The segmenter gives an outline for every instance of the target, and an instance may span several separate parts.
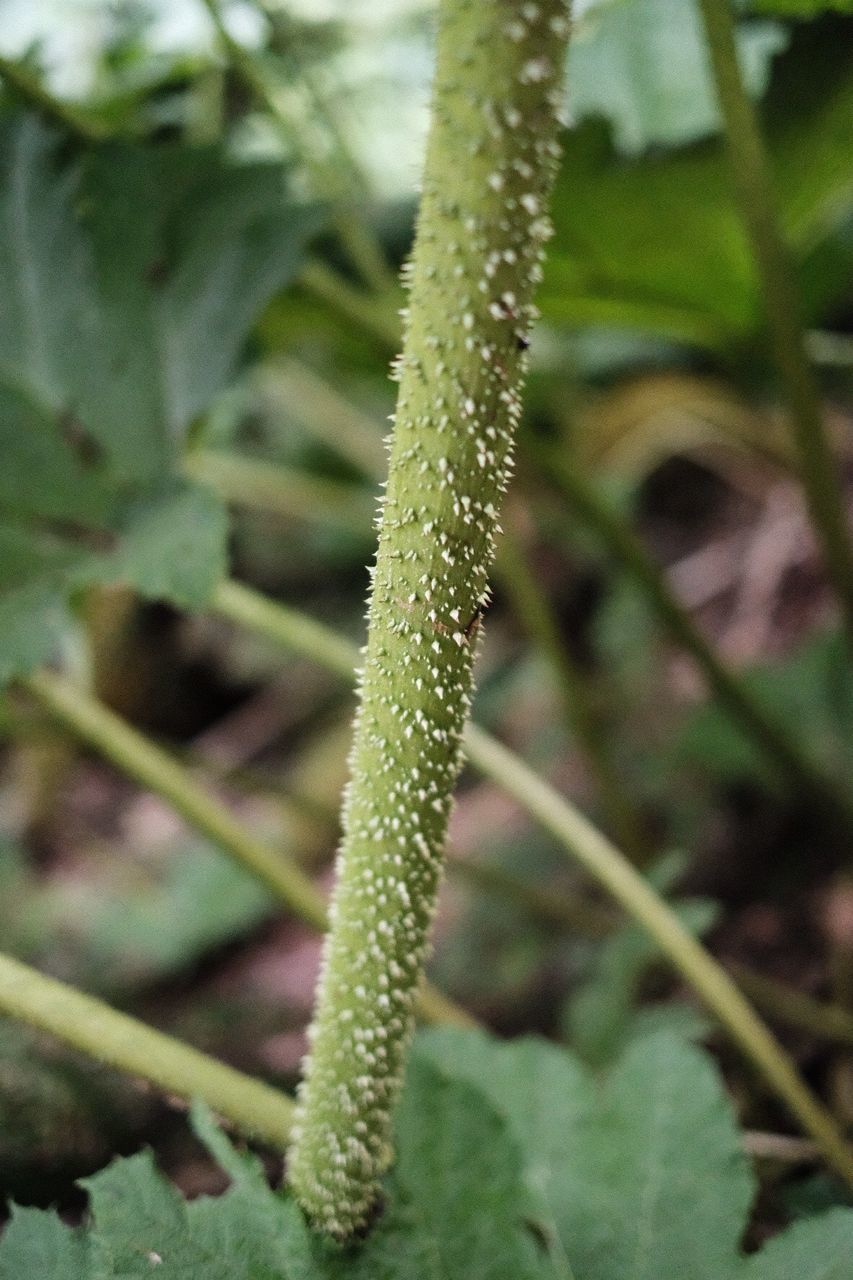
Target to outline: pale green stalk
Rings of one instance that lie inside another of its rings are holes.
[[[183,465],[185,473],[211,488],[227,503],[293,519],[314,520],[337,524],[358,537],[363,537],[369,530],[375,503],[367,490],[351,483],[311,475],[298,468],[290,468],[245,456],[230,450],[198,449],[185,454]]]
[[[287,1096],[260,1081],[246,1075],[68,985],[44,975],[4,954],[0,954],[0,1012],[45,1032],[102,1063],[139,1078],[187,1101],[197,1098],[244,1132],[283,1150],[290,1130],[294,1104]]]
[[[779,224],[770,166],[753,105],[745,87],[739,64],[731,0],[700,0],[710,59],[726,133],[736,195],[756,260],[775,360],[790,409],[801,474],[814,526],[821,540],[826,564],[842,608],[849,642],[853,645],[853,551],[842,483],[825,428],[819,389],[807,357],[802,311],[793,264]]]
[[[520,808],[551,833],[570,858],[579,863],[656,940],[666,958],[694,990],[804,1128],[815,1138],[828,1162],[853,1188],[853,1155],[831,1115],[806,1086],[785,1051],[714,957],[684,929],[676,914],[632,866],[629,860],[562,796],[540,779],[518,758],[477,726],[468,724],[465,734],[465,750],[471,765],[514,797]],[[216,607],[233,621],[251,627],[261,616],[265,622],[261,633],[289,648],[323,661],[317,623],[286,610],[275,626],[272,621],[278,607],[267,600],[264,609],[242,607],[246,588],[237,593],[230,590],[216,600]],[[326,665],[344,675],[343,645],[347,647],[352,664],[357,660],[357,649],[321,627],[329,643],[325,647],[335,658]]]
[[[204,835],[264,884],[277,898],[305,922],[322,931],[327,927],[326,906],[314,884],[284,852],[276,851],[250,833],[211,792],[198,782],[179,760],[163,750],[74,683],[46,670],[25,677],[20,682],[58,721],[128,775],[166,800],[194,829]],[[439,992],[426,986],[419,994],[418,1011],[425,1020],[473,1026],[473,1019]],[[329,644],[311,647],[316,659],[327,661],[334,648]]]
[[[638,863],[647,851],[641,815],[634,805],[614,761],[609,726],[604,720],[592,679],[580,667],[561,635],[548,600],[537,576],[524,553],[517,534],[511,526],[503,536],[494,574],[506,593],[516,618],[549,664],[569,731],[576,740],[597,790],[605,820],[622,847]]]
[[[507,483],[534,286],[548,233],[547,204],[558,156],[557,115],[568,26],[565,0],[521,4],[508,0],[441,0],[432,115],[416,240],[408,280],[412,289],[403,350],[396,372],[400,387],[369,618],[368,638],[335,894],[289,1169],[296,1195],[314,1224],[334,1237],[349,1238],[368,1224],[379,1197],[381,1176],[392,1157],[390,1134],[412,1022],[412,1008],[426,959],[454,785],[461,765],[460,742],[469,704],[478,618],[486,602],[500,500]]]
[[[263,63],[255,52],[245,47],[232,37],[225,24],[217,0],[203,0],[214,26],[220,44],[234,73],[277,125],[286,143],[291,145],[296,137],[301,143],[302,162],[312,173],[317,190],[321,196],[334,198],[338,204],[335,220],[340,238],[353,264],[374,292],[382,294],[396,288],[396,281],[385,260],[381,245],[369,226],[346,206],[354,199],[363,204],[367,194],[364,178],[357,166],[334,114],[327,109],[306,67],[291,68],[290,80],[296,81],[307,94],[309,101],[299,124],[282,109],[281,96],[275,92]],[[336,154],[328,159],[321,159],[325,149],[323,136],[303,138],[306,124],[321,122]]]

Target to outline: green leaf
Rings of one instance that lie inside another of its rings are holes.
[[[576,120],[598,114],[612,122],[617,150],[634,155],[652,144],[676,145],[694,140],[719,129],[720,117],[705,47],[702,22],[696,0],[609,0],[580,17],[571,43],[568,64],[569,108]],[[788,44],[785,28],[773,22],[754,22],[738,27],[738,43],[745,83],[751,97],[761,97],[769,81],[770,59]]]
[[[853,1269],[853,1212],[846,1209],[835,1209],[804,1222],[798,1223],[765,1245],[759,1254],[749,1261],[743,1272],[743,1280],[849,1280]]]
[[[87,1260],[88,1246],[82,1236],[64,1225],[54,1213],[15,1206],[0,1243],[0,1280],[80,1280],[88,1274]]]
[[[628,924],[602,943],[593,960],[591,974],[576,990],[570,1000],[565,1021],[571,1045],[589,1065],[599,1066],[611,1061],[626,1045],[636,1030],[635,1015],[649,1010],[637,1010],[637,999],[641,981],[650,968],[661,956],[660,949],[647,932],[636,925]],[[707,900],[696,899],[674,903],[673,908],[684,926],[695,936],[702,936],[713,924],[718,913],[715,904]],[[641,1018],[639,1026],[648,1029],[648,1018]],[[697,1025],[696,1021],[685,1024],[694,1031]]]
[[[555,324],[641,330],[712,348],[756,341],[764,321],[753,260],[732,192],[728,161],[721,141],[707,142],[626,162],[613,147],[606,124],[589,120],[565,138],[564,161],[554,204],[555,238],[547,259],[543,284],[538,300],[544,316]],[[834,239],[846,218],[853,180],[847,159],[853,147],[853,65],[842,47],[823,62],[826,75],[816,85],[807,54],[786,60],[786,76],[777,76],[770,94],[776,104],[766,134],[776,179],[782,221],[796,257],[805,265]],[[843,274],[829,269],[807,280],[806,299],[812,321],[836,297]]]
[[[53,904],[57,916],[63,911],[65,932],[79,939],[80,961],[90,973],[87,984],[109,992],[160,980],[193,964],[210,949],[241,935],[276,909],[268,891],[249,874],[206,844],[182,841],[152,865],[134,863],[113,869],[77,891],[69,909],[67,890]]]
[[[804,646],[784,659],[756,666],[740,674],[745,686],[769,714],[800,742],[811,757],[842,785],[848,786],[853,758],[853,681],[842,636],[836,632],[815,635]],[[764,780],[767,766],[754,747],[718,706],[710,703],[694,710],[672,745],[671,766],[701,761],[703,771],[711,770],[724,780],[749,778]]]
[[[312,1234],[291,1198],[271,1190],[258,1158],[235,1149],[204,1107],[194,1106],[192,1120],[197,1135],[232,1180],[225,1195],[185,1203],[146,1153],[116,1162],[84,1184],[90,1192],[91,1223],[84,1232],[70,1232],[55,1216],[34,1210],[17,1210],[0,1243],[0,1280],[138,1280],[155,1275],[161,1280],[704,1280],[849,1280],[853,1241],[853,1212],[841,1208],[797,1224],[746,1259],[739,1248],[754,1187],[729,1106],[710,1057],[669,1036],[656,1036],[632,1048],[602,1082],[558,1046],[531,1038],[502,1044],[482,1033],[442,1029],[422,1034],[413,1055],[397,1125],[398,1159],[388,1181],[386,1210],[365,1241],[343,1250]]]
[[[547,1212],[568,1257],[575,1280],[718,1280],[731,1274],[754,1184],[742,1155],[732,1114],[707,1055],[665,1034],[632,1046],[598,1093],[592,1077],[556,1048],[531,1039],[501,1046],[483,1036],[441,1030],[422,1036],[422,1048],[449,1071],[479,1084],[508,1119]]]
[[[152,473],[167,467],[180,450],[188,426],[233,377],[239,352],[252,324],[269,297],[296,275],[302,263],[306,241],[319,228],[318,210],[288,201],[282,169],[274,165],[229,165],[218,148],[144,147],[112,144],[92,154],[83,170],[81,190],[97,277],[97,335],[101,354],[86,382],[80,413],[107,447],[119,451],[123,468],[132,473]]]
[[[144,595],[193,609],[205,605],[226,567],[227,518],[222,503],[210,492],[183,479],[180,463],[189,429],[233,377],[247,336],[263,305],[298,272],[307,240],[319,225],[318,210],[290,201],[280,166],[235,164],[218,148],[110,143],[69,164],[55,135],[32,116],[15,116],[0,123],[0,437],[5,466],[0,481],[0,549],[10,549],[11,564],[0,563],[0,681],[23,674],[51,656],[69,624],[68,601],[72,592],[94,584],[126,583]]]
[[[117,549],[102,560],[100,569],[86,576],[89,581],[101,580],[107,583],[126,583],[151,599],[167,599],[188,609],[204,607],[226,569],[227,515],[220,501],[208,490],[188,484],[177,484],[171,491],[139,502],[129,509],[119,524]]]
[[[520,1155],[499,1113],[486,1100],[485,1093],[447,1076],[416,1057],[410,1068],[397,1126],[399,1153],[392,1181],[392,1199],[387,1217],[363,1263],[365,1278],[383,1273],[404,1280],[529,1280],[543,1273],[533,1236],[522,1218],[527,1204],[522,1185]]]
[[[26,1213],[22,1223],[0,1241],[0,1280],[32,1275],[54,1280],[51,1270],[13,1271],[20,1258],[47,1256],[47,1244],[55,1238],[67,1252],[68,1268],[55,1271],[56,1280],[138,1280],[155,1274],[159,1280],[350,1280],[546,1280],[549,1272],[524,1215],[527,1202],[520,1175],[520,1157],[504,1122],[480,1093],[463,1082],[449,1080],[429,1063],[413,1062],[398,1125],[399,1157],[388,1186],[388,1205],[381,1220],[364,1244],[344,1252],[312,1235],[295,1203],[270,1189],[259,1160],[236,1151],[203,1107],[193,1108],[193,1127],[233,1182],[224,1196],[185,1203],[157,1169],[149,1152],[118,1161],[83,1184],[90,1192],[91,1225],[83,1242],[72,1236],[50,1215]]]

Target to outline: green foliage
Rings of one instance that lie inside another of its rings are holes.
[[[639,997],[643,980],[660,958],[660,950],[645,931],[633,924],[626,924],[597,948],[588,973],[570,998],[564,1019],[565,1030],[574,1051],[587,1063],[596,1067],[611,1062],[632,1040],[646,1036],[654,1025],[661,1029],[667,1026],[693,1038],[699,1038],[709,1030],[706,1018],[681,1002],[640,1006]],[[692,899],[671,904],[682,924],[695,936],[701,936],[713,925],[718,913],[715,903],[703,899]]]
[[[481,1033],[444,1031],[422,1034],[412,1062],[397,1123],[398,1162],[387,1180],[385,1210],[365,1242],[343,1250],[312,1235],[293,1202],[270,1189],[257,1159],[235,1150],[203,1109],[194,1112],[195,1131],[232,1182],[224,1196],[186,1203],[160,1174],[148,1152],[117,1162],[87,1181],[92,1221],[77,1231],[62,1226],[53,1214],[17,1209],[0,1245],[0,1280],[38,1275],[43,1280],[132,1280],[153,1274],[168,1280],[391,1280],[731,1280],[847,1280],[853,1239],[853,1210],[838,1209],[796,1224],[748,1259],[739,1250],[755,1185],[722,1087],[707,1055],[666,1034],[635,1043],[601,1081],[567,1052],[534,1038],[502,1044]]]
[[[853,1226],[851,1211],[836,1211],[807,1226],[811,1233],[822,1231],[820,1245],[808,1258],[801,1247],[800,1224],[751,1261],[738,1255],[754,1185],[728,1103],[706,1055],[666,1033],[633,1044],[601,1084],[571,1056],[543,1042],[528,1038],[500,1045],[480,1034],[438,1030],[422,1035],[419,1050],[449,1074],[467,1079],[481,1089],[506,1119],[522,1153],[530,1191],[546,1236],[558,1243],[574,1280],[763,1280],[790,1274],[802,1279],[832,1275],[833,1258],[850,1259],[845,1247]]]
[[[653,144],[673,145],[692,141],[720,128],[720,118],[702,36],[701,21],[695,0],[605,0],[579,19],[569,54],[569,106],[577,119],[599,114],[613,123],[615,143],[620,151],[633,155]],[[787,45],[785,28],[775,23],[755,22],[740,27],[739,47],[746,84],[752,96],[760,97],[768,84],[771,58]]]
[[[616,326],[641,330],[705,346],[718,347],[753,341],[762,323],[758,280],[734,199],[724,144],[715,141],[648,155],[628,162],[615,151],[605,124],[590,121],[569,134],[554,205],[555,236],[539,298],[544,315],[555,324]],[[823,84],[802,89],[798,78],[787,95],[798,102],[796,111],[787,103],[771,117],[766,138],[777,180],[782,220],[796,254],[803,260],[831,241],[844,219],[849,191],[849,156],[853,144],[853,67],[842,55],[828,64]],[[837,295],[840,276],[837,267],[811,278],[806,298],[813,314]],[[809,71],[797,62],[794,67],[800,79]]]
[[[128,1280],[153,1274],[166,1280],[335,1280],[342,1276],[375,1280],[420,1280],[432,1276],[455,1280],[545,1280],[534,1237],[523,1219],[525,1200],[518,1155],[502,1119],[469,1085],[449,1080],[426,1064],[414,1065],[399,1118],[400,1160],[388,1186],[388,1207],[365,1246],[345,1253],[313,1237],[294,1203],[269,1190],[259,1163],[236,1152],[203,1113],[196,1116],[196,1128],[233,1182],[223,1197],[185,1203],[157,1170],[149,1153],[117,1162],[87,1182],[94,1222],[82,1236],[60,1227],[53,1215],[18,1210],[0,1246],[0,1279],[9,1280],[31,1274],[59,1280]],[[25,1259],[44,1256],[55,1267],[38,1273],[16,1270]]]
[[[129,583],[142,594],[192,608],[204,604],[224,571],[227,524],[223,506],[211,493],[180,478],[181,458],[189,431],[232,377],[250,327],[267,299],[299,270],[306,239],[319,225],[316,211],[288,200],[280,167],[233,164],[218,149],[107,144],[70,164],[56,137],[30,116],[7,118],[0,127],[0,286],[4,299],[0,325],[0,442],[6,462],[0,486],[0,681],[31,669],[50,655],[68,625],[67,602],[76,590],[94,583]]]
[[[757,13],[766,13],[788,18],[811,19],[827,11],[833,11],[844,14],[853,13],[853,0],[749,0],[749,9]]]
[[[844,639],[838,632],[817,634],[790,657],[754,667],[743,674],[743,681],[766,709],[798,739],[828,774],[849,789],[850,770],[853,763],[853,683]],[[766,780],[766,765],[753,746],[716,704],[706,704],[693,711],[679,736],[673,742],[668,764],[699,764],[725,782],[748,779]]]
[[[87,875],[77,877],[69,884],[46,879],[32,871],[16,847],[0,843],[0,924],[8,953],[56,971],[70,969],[86,989],[111,998],[124,997],[140,986],[169,978],[196,963],[205,953],[232,940],[270,915],[276,907],[268,891],[252,876],[203,842],[181,840],[150,860],[108,858],[100,866],[90,852]]]

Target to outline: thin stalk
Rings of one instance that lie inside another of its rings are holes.
[[[0,56],[0,76],[21,99],[36,110],[46,119],[60,126],[66,131],[86,143],[94,143],[102,140],[108,135],[104,126],[71,104],[54,97],[31,70],[15,60]]]
[[[507,595],[516,617],[549,665],[557,683],[558,693],[569,732],[577,741],[599,794],[605,816],[622,847],[636,860],[641,859],[643,848],[642,823],[615,768],[609,744],[609,733],[587,676],[577,663],[560,635],[548,600],[541,588],[538,576],[527,561],[511,521],[505,529],[495,567],[495,576]]]
[[[76,685],[51,672],[43,671],[28,676],[20,682],[61,724],[128,775],[166,800],[193,828],[205,836],[265,885],[274,896],[308,924],[324,932],[327,926],[326,905],[310,879],[284,854],[273,850],[246,830],[217,798],[195,780],[177,758],[165,752]],[[426,986],[420,993],[418,1008],[423,1019],[472,1026],[475,1020],[440,993]]]
[[[384,355],[388,348],[398,349],[401,337],[401,323],[389,308],[349,282],[346,278],[319,259],[311,259],[304,266],[297,281],[305,291],[356,326],[358,331],[364,331],[375,341]]]
[[[356,645],[330,628],[295,609],[271,600],[256,591],[234,580],[225,580],[217,586],[212,602],[212,609],[232,622],[266,638],[290,652],[296,652],[312,659],[320,665],[351,682],[360,651]]]
[[[367,490],[354,484],[310,475],[302,470],[269,463],[226,450],[196,449],[185,455],[183,466],[186,473],[211,488],[226,502],[290,518],[331,521],[360,536],[369,535],[376,502]]]
[[[214,1059],[188,1045],[72,987],[47,976],[5,954],[0,954],[0,1012],[47,1033],[100,1062],[146,1081],[170,1094],[189,1101],[197,1098],[237,1128],[281,1150],[286,1146],[295,1104],[283,1093]]]
[[[808,1032],[826,1040],[853,1047],[853,1013],[840,1005],[817,1000],[805,993],[741,965],[735,965],[734,974],[739,984],[756,1005],[764,1010],[773,1020],[796,1029]]]
[[[387,265],[381,245],[368,227],[346,207],[353,194],[362,201],[366,193],[364,180],[354,161],[337,122],[324,106],[313,82],[303,69],[299,79],[311,97],[309,114],[316,119],[322,118],[338,154],[334,160],[325,163],[315,158],[321,147],[303,146],[303,161],[312,172],[320,194],[332,197],[339,204],[334,218],[339,236],[354,266],[371,289],[380,295],[396,287],[396,280]],[[263,69],[255,55],[231,36],[223,20],[217,0],[202,0],[212,20],[217,37],[232,70],[260,105],[273,119],[288,141],[292,140],[293,122],[287,119]]]
[[[589,901],[554,892],[550,889],[528,884],[493,864],[455,856],[451,853],[448,862],[448,873],[451,877],[466,881],[480,889],[500,897],[527,912],[533,918],[564,930],[569,930],[594,938],[605,938],[612,930],[614,921],[610,913]]]
[[[696,992],[803,1127],[815,1139],[828,1163],[853,1189],[853,1154],[831,1114],[804,1083],[790,1057],[721,966],[684,927],[680,920],[619,851],[579,813],[507,749],[474,726],[468,726],[467,747],[472,758],[531,814],[612,896],[654,938],[669,961]]]
[[[294,358],[287,358],[266,369],[265,376],[274,391],[287,405],[288,414],[295,417],[311,431],[312,435],[367,477],[381,478],[388,459],[383,439],[384,432],[378,428],[376,420],[358,408],[313,369]]]
[[[849,804],[832,786],[783,726],[767,712],[744,683],[721,660],[668,585],[660,568],[627,523],[614,513],[579,469],[571,465],[553,451],[544,456],[544,464],[583,522],[596,533],[617,561],[642,589],[647,600],[674,641],[692,657],[708,682],[710,689],[732,718],[783,778],[816,800],[833,814],[837,822],[849,831],[853,822]]]
[[[566,853],[583,867],[657,942],[666,958],[696,992],[746,1056],[805,1129],[818,1143],[827,1160],[853,1189],[853,1156],[834,1120],[802,1080],[784,1050],[719,963],[684,928],[675,913],[634,868],[628,859],[562,796],[535,775],[519,758],[472,723],[465,731],[465,750],[472,766],[512,795],[521,808],[553,836]],[[264,633],[289,648],[322,661],[316,629],[319,625],[287,612],[275,632],[266,627]],[[234,621],[251,627],[257,611],[239,607],[246,602],[242,594],[226,596],[225,607],[216,606]],[[327,634],[329,651],[336,655],[332,669],[344,675],[340,637]],[[265,620],[278,606],[266,602]],[[344,642],[354,663],[357,650]]]
[[[840,601],[849,639],[853,644],[853,554],[842,486],[824,426],[819,390],[807,357],[801,305],[792,262],[779,225],[769,162],[752,102],[746,92],[739,64],[731,0],[700,0],[709,53],[725,129],[735,190],[758,269],[774,357],[791,410],[793,434],[799,456],[801,474],[814,525],[822,541],[827,567]]]

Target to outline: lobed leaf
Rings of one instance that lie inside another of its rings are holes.
[[[307,240],[319,224],[318,210],[289,200],[282,169],[268,164],[234,164],[217,148],[109,143],[70,163],[58,136],[27,114],[0,123],[0,441],[5,463],[0,481],[0,545],[11,557],[0,569],[0,682],[25,673],[51,656],[70,623],[67,603],[76,590],[98,583],[127,583],[143,595],[193,609],[205,605],[225,569],[227,524],[224,506],[212,493],[181,478],[181,462],[188,431],[233,377],[243,345],[261,308],[299,269]]]
[[[234,1148],[205,1109],[197,1106],[192,1115],[195,1132],[232,1181],[225,1195],[185,1202],[157,1169],[149,1152],[117,1161],[84,1184],[90,1192],[91,1223],[76,1233],[47,1212],[16,1208],[0,1243],[0,1280],[33,1276],[43,1280],[274,1280],[634,1280],[849,1280],[853,1243],[853,1211],[840,1208],[796,1224],[748,1258],[739,1249],[755,1187],[724,1090],[708,1055],[666,1034],[632,1045],[614,1069],[601,1080],[562,1048],[532,1037],[502,1044],[483,1033],[440,1029],[421,1034],[411,1064],[397,1124],[398,1161],[386,1183],[386,1210],[365,1241],[343,1249],[313,1234],[293,1201],[270,1188],[259,1159]]]

